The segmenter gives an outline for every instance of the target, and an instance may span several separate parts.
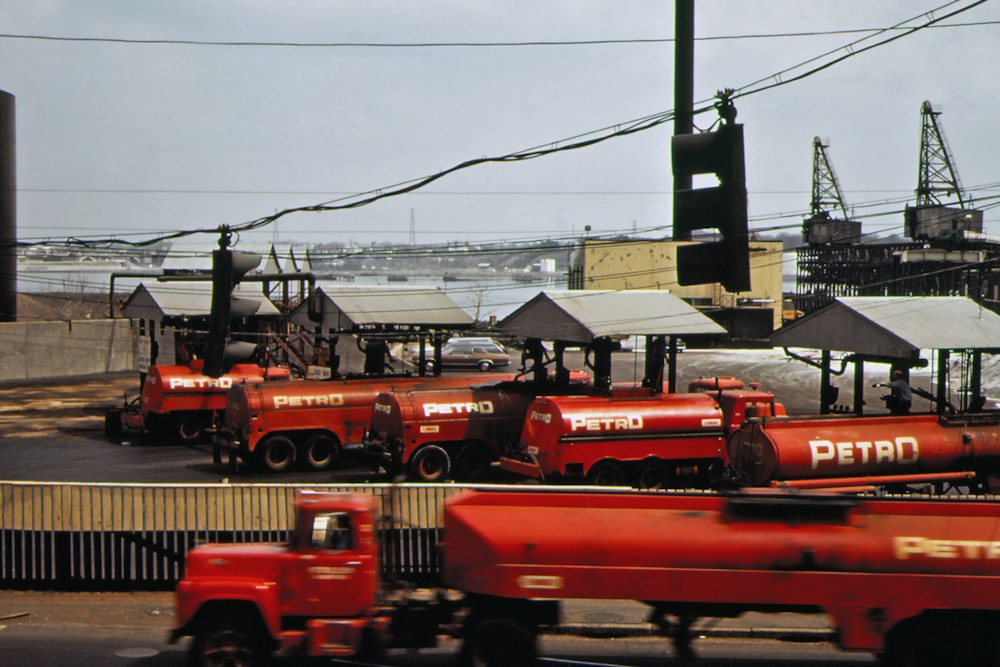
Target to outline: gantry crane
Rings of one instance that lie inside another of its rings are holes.
[[[982,233],[982,212],[974,209],[972,199],[963,191],[953,159],[938,118],[942,113],[934,109],[930,101],[924,101],[921,106],[922,124],[918,183],[916,191],[916,205],[907,206],[905,212],[906,233],[912,240],[934,240],[944,237],[959,237],[966,232]],[[955,200],[947,206],[944,200],[950,198]]]
[[[803,223],[803,241],[811,245],[855,243],[860,240],[861,223],[849,219],[845,202],[838,180],[826,152],[829,146],[816,136],[813,141],[814,152],[813,166],[811,214]]]

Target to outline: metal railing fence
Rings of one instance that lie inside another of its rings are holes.
[[[301,490],[362,493],[379,497],[383,516],[392,518],[384,534],[382,563],[386,576],[420,584],[432,581],[438,569],[437,545],[440,540],[440,519],[444,498],[467,488],[457,485],[400,485],[382,484],[336,485],[263,484],[104,484],[21,482],[0,482],[0,586],[51,588],[171,588],[182,576],[186,551],[198,544],[208,542],[287,542],[294,524],[293,501]]]

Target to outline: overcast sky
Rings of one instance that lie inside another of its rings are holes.
[[[316,204],[426,176],[470,159],[520,151],[673,109],[673,42],[513,46],[329,46],[334,43],[404,44],[621,40],[668,40],[674,36],[673,3],[662,0],[227,0],[8,0],[0,4],[0,88],[17,98],[18,235],[21,240],[120,237],[138,241],[166,232],[236,225],[292,207]],[[927,29],[856,56],[811,77],[738,99],[739,121],[745,124],[750,215],[755,228],[798,227],[810,203],[813,136],[824,137],[847,200],[868,232],[902,231],[902,215],[870,215],[900,208],[916,187],[922,101],[929,100],[937,107],[964,186],[982,198],[1000,194],[996,119],[1000,90],[993,72],[1000,59],[1000,3],[990,1],[945,22],[977,25]],[[652,237],[670,234],[670,122],[655,129],[526,162],[477,166],[448,176],[417,193],[386,199],[356,210],[295,214],[259,231],[241,235],[239,248],[252,249],[270,243],[407,242],[412,227],[417,242],[565,239],[590,227],[592,235],[636,231]],[[740,88],[864,37],[864,33],[777,35],[885,28],[945,4],[944,0],[705,0],[695,3],[697,37],[772,35],[750,39],[700,39],[696,46],[695,98],[702,101],[724,87]],[[197,45],[27,39],[16,35],[133,40],[284,43],[320,43],[328,46]],[[209,252],[217,236],[205,233],[174,245]],[[1000,213],[986,210],[986,231],[1000,235]],[[940,14],[974,3],[967,0],[947,5]],[[715,119],[708,113],[694,120],[702,128]]]

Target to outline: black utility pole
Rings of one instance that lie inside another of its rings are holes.
[[[675,0],[675,58],[674,87],[675,135],[690,134],[693,130],[694,78],[694,0]],[[684,174],[674,176],[673,191],[691,190],[693,184],[691,175]],[[673,234],[673,240],[690,240],[691,236],[690,230],[684,230],[679,234],[675,224]]]
[[[0,322],[15,322],[17,318],[17,269],[16,188],[15,96],[0,90]]]

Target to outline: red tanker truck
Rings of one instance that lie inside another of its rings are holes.
[[[726,463],[726,439],[749,417],[784,414],[784,408],[775,402],[773,394],[757,390],[727,389],[692,393],[644,395],[639,397],[603,396],[541,396],[529,406],[517,447],[500,459],[502,468],[520,475],[545,481],[583,481],[596,485],[617,485],[628,484],[642,488],[706,487],[721,475]],[[714,386],[737,386],[742,383],[732,380]],[[713,385],[700,379],[691,388]]]
[[[382,391],[418,387],[440,387],[467,386],[484,382],[482,373],[429,376],[368,377],[337,380],[315,380],[236,384],[229,391],[223,417],[213,437],[216,461],[221,461],[221,452],[228,452],[232,468],[236,457],[272,472],[286,471],[297,461],[316,471],[326,469],[335,464],[344,445],[361,442],[370,424],[375,397]],[[513,373],[494,376],[490,381],[513,378]]]
[[[416,391],[383,393],[377,399],[365,451],[370,459],[392,470],[405,471],[410,479],[428,482],[439,482],[451,477],[467,481],[479,479],[497,459],[504,463],[504,455],[518,456],[518,437],[534,413],[532,407],[538,396],[552,394],[582,401],[596,392],[588,372],[570,371],[567,384],[559,386],[543,383],[502,383],[491,386],[438,392]],[[648,387],[618,387],[605,395],[591,398],[593,402],[657,399]],[[729,376],[721,378],[698,378],[692,382],[690,390],[742,386],[742,382]],[[606,472],[599,475],[600,483],[613,483],[607,477],[612,471],[605,467]],[[508,460],[504,468],[523,474],[525,469],[513,467]],[[720,450],[722,445],[713,442],[713,452]]]
[[[414,591],[388,588],[379,578],[379,523],[372,496],[304,495],[297,502],[297,527],[289,545],[207,545],[192,549],[176,593],[176,624],[171,637],[193,636],[191,655],[194,665],[256,665],[274,650],[297,655],[349,657],[395,647],[426,648],[445,632],[462,638],[462,663],[492,667],[517,667],[535,664],[537,636],[558,623],[561,599],[632,599],[647,603],[658,626],[672,636],[680,654],[691,654],[689,624],[699,617],[733,617],[749,611],[822,613],[837,629],[836,640],[841,649],[877,653],[888,666],[995,665],[1000,659],[996,630],[1000,615],[1000,543],[997,539],[998,510],[995,502],[861,499],[849,497],[773,494],[554,493],[513,491],[467,492],[446,500],[440,589]]]
[[[763,419],[748,421],[728,442],[730,467],[738,482],[753,486],[772,485],[807,488],[928,483],[947,483],[995,491],[1000,485],[1000,414],[972,413],[962,414],[806,418],[777,420]]]
[[[227,392],[233,387],[248,382],[254,383],[276,380],[288,380],[290,376],[288,369],[274,367],[266,368],[253,364],[234,364],[228,373],[218,378],[212,378],[202,374],[203,360],[195,360],[189,365],[155,365],[150,367],[138,397],[126,403],[121,409],[107,411],[105,418],[105,434],[112,437],[120,435],[123,428],[146,433],[158,438],[176,437],[185,442],[200,440],[212,424],[216,415],[225,409]]]
[[[573,370],[566,384],[557,386],[549,382],[517,381],[455,389],[382,392],[376,399],[364,451],[369,460],[391,471],[404,471],[413,481],[438,482],[451,478],[469,481],[481,478],[502,453],[517,440],[529,407],[538,395],[553,392],[572,394],[591,393],[594,389],[588,373]],[[648,388],[631,391],[648,394]]]

